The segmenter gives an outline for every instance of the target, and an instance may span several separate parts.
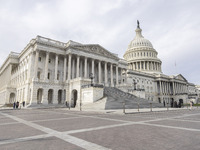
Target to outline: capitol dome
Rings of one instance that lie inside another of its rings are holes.
[[[157,52],[153,47],[152,43],[148,40],[143,37],[142,34],[142,30],[139,25],[139,21],[137,21],[137,26],[136,31],[135,29],[136,34],[135,38],[132,40],[128,46],[128,48],[124,55],[124,59],[128,62],[129,68],[130,70],[134,70],[146,72],[155,73],[161,73],[161,60],[157,58]]]
[[[137,33],[135,38],[133,39],[135,40],[132,40],[128,46],[129,49],[136,47],[145,47],[143,46],[148,47],[154,48],[153,47],[150,41],[146,39],[141,35],[141,31],[143,30],[140,29],[136,29],[136,34],[138,31],[138,35]]]

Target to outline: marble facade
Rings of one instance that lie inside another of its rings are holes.
[[[194,99],[197,101],[199,97],[199,91],[194,84],[188,82],[181,74],[169,76],[162,73],[161,60],[157,56],[157,52],[153,47],[150,41],[146,39],[142,36],[142,31],[139,25],[136,29],[136,36],[130,43],[127,50],[124,55],[124,59],[120,59],[117,55],[110,52],[98,44],[83,44],[73,41],[69,41],[66,43],[39,36],[31,40],[23,50],[19,53],[11,52],[0,68],[0,104],[11,103],[15,101],[21,102],[25,101],[27,105],[48,104],[63,104],[67,101],[71,107],[77,107],[81,100],[82,93],[87,93],[86,89],[82,91],[82,86],[91,84],[90,74],[94,75],[93,84],[115,87],[127,92],[131,93],[139,97],[154,101],[170,103],[174,101],[182,101],[186,104],[190,99]],[[89,91],[99,91],[99,89],[93,89]],[[97,93],[96,93],[97,97],[101,97]]]

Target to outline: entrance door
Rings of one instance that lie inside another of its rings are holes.
[[[170,103],[172,108],[173,106],[174,108],[174,99],[172,97]]]
[[[48,94],[48,104],[52,104],[53,102],[53,89],[49,89]]]
[[[71,103],[71,107],[74,107],[75,108],[77,104],[77,97],[78,97],[77,93],[78,95],[77,90],[73,90],[72,93]]]
[[[62,100],[62,90],[59,90],[58,93],[58,104],[61,104]]]
[[[43,95],[43,89],[38,89],[37,94],[37,103],[40,104],[41,104]]]
[[[15,93],[11,93],[10,96],[9,103],[13,103],[15,100]]]
[[[179,107],[182,107],[183,105],[183,99],[179,99]]]

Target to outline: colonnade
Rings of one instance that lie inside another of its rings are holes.
[[[176,82],[160,81],[159,82],[159,91],[160,95],[173,95],[186,93],[188,92],[187,85],[183,83]]]
[[[119,82],[124,82],[118,80],[122,80],[122,70],[124,69],[119,67],[118,64],[99,60],[92,58],[91,58],[84,56],[80,56],[76,54],[71,54],[71,53],[67,55],[61,55],[55,54],[55,60],[54,81],[57,82],[61,80],[59,79],[58,78],[59,74],[58,73],[58,60],[62,59],[63,61],[62,76],[62,82],[67,82],[65,81],[80,77],[87,78],[89,78],[89,74],[92,73],[95,77],[95,81],[100,84],[104,83],[106,85],[111,84],[113,87],[114,83],[118,86]],[[49,66],[48,68],[49,62],[49,52],[46,52],[45,63],[43,71],[44,71],[44,79],[42,80],[48,80],[48,72]],[[34,71],[34,78],[37,78],[38,72],[38,65],[39,51],[37,50],[35,54]]]
[[[152,71],[154,70],[162,72],[161,71],[161,64],[157,62],[151,61],[137,61],[139,62],[135,62],[129,63],[129,69],[136,70],[151,70],[149,71],[153,70]]]

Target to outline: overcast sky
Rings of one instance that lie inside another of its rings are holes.
[[[163,73],[168,75],[181,74],[190,82],[200,85],[200,0],[0,0],[0,63],[1,65],[11,51],[21,52],[31,39],[39,35],[63,42],[71,40],[86,44],[99,44],[111,52],[118,54],[119,57],[123,58],[123,55],[127,49],[128,45],[135,35],[136,21],[139,20],[143,36],[151,42],[158,53],[158,58],[162,59],[162,69]]]

